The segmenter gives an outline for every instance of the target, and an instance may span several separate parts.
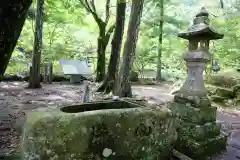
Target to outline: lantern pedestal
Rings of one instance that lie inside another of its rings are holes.
[[[203,72],[206,66],[206,63],[210,60],[210,56],[208,56],[202,51],[198,51],[196,52],[189,52],[184,55],[188,69],[188,75],[184,84],[176,94],[174,98],[174,102],[169,105],[169,107],[174,114],[179,118],[178,141],[176,145],[176,149],[190,157],[196,160],[202,160],[206,159],[211,156],[220,152],[226,148],[227,136],[220,133],[220,124],[216,123],[216,118],[217,108],[211,105],[211,101],[209,99],[207,95],[207,91],[205,88],[203,80]]]
[[[206,67],[206,63],[210,61],[211,57],[210,58],[210,54],[206,53],[202,50],[196,50],[198,51],[194,51],[185,53],[184,57],[184,61],[185,59],[188,70],[188,75],[185,82],[178,92],[177,94],[181,96],[185,96],[186,98],[190,96],[190,100],[192,96],[203,96],[207,95],[207,91],[204,85],[203,76],[203,71],[204,71]]]
[[[227,137],[226,135],[220,133],[220,128],[221,128],[220,124],[216,122],[216,117],[217,107],[212,106],[207,96],[200,97],[196,96],[193,96],[193,100],[185,97],[181,97],[176,95],[174,98],[174,102],[170,103],[168,107],[170,108],[174,115],[178,116],[178,139],[175,148],[186,155],[196,160],[204,160],[226,149]]]

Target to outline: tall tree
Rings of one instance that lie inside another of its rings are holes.
[[[140,25],[142,15],[143,7],[144,0],[133,0],[132,2],[130,18],[128,26],[127,37],[124,48],[123,57],[123,61],[121,65],[120,72],[117,81],[116,94],[120,97],[132,97],[132,92],[130,78],[130,74],[132,69],[133,61],[135,55],[136,45],[137,42]]]
[[[104,80],[106,69],[105,58],[105,54],[106,48],[108,44],[110,37],[115,28],[115,23],[110,25],[110,26],[107,30],[108,21],[109,23],[110,13],[110,0],[106,0],[105,9],[105,18],[104,20],[99,17],[101,16],[97,14],[97,12],[95,4],[95,0],[80,0],[80,2],[85,9],[92,15],[96,22],[98,26],[99,30],[98,44],[97,51],[97,66],[96,73],[97,71],[96,81],[99,82]]]
[[[119,65],[120,54],[122,43],[122,39],[124,31],[124,27],[126,8],[126,0],[117,0],[116,13],[116,26],[111,44],[112,44],[111,50],[111,54],[109,63],[108,67],[108,71],[107,75],[104,80],[101,86],[98,88],[98,92],[103,92],[108,93],[112,91],[113,91],[113,89],[116,77],[117,77]]]
[[[160,16],[159,31],[160,35],[159,33],[158,44],[158,49],[157,64],[157,71],[156,80],[160,81],[162,78],[161,73],[162,63],[161,58],[162,60],[162,47],[163,35],[163,31],[164,17],[163,19],[164,13],[164,0],[162,0],[158,2],[159,7],[160,11]]]
[[[16,0],[10,0],[0,4],[0,31],[1,35],[0,42],[0,76],[3,76],[4,74],[10,59],[13,51],[16,45],[18,39],[22,30],[23,25],[26,19],[26,16],[28,12],[28,10],[32,2],[32,0],[20,0],[22,1]]]
[[[34,40],[34,44],[32,60],[32,65],[30,71],[30,77],[29,84],[29,88],[41,88],[40,79],[40,64],[41,60],[42,44],[42,36],[43,32],[42,30],[43,26],[44,6],[44,0],[37,0],[37,11],[35,23]]]
[[[223,8],[224,8],[224,4],[223,0],[219,0],[220,4],[220,7]]]

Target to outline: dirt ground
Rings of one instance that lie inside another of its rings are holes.
[[[70,105],[82,103],[83,95],[83,91],[84,85],[72,85],[65,83],[44,84],[42,89],[25,89],[28,83],[22,82],[1,82],[0,85],[0,154],[0,160],[1,158],[1,154],[11,153],[17,149],[19,145],[19,134],[14,126],[19,125],[21,126],[24,122],[24,117],[26,114],[28,112],[35,109],[51,106],[61,107],[65,105]],[[217,160],[240,160],[240,112],[236,110],[226,109],[219,108],[217,119],[223,124],[222,129],[225,132],[229,135],[228,148],[227,152],[223,153]],[[147,86],[141,85],[133,85],[133,94],[140,98],[143,98],[147,100],[151,103],[164,104],[172,100],[173,96],[171,95],[171,91],[173,90],[172,86],[168,84],[163,84],[159,85],[151,85]],[[93,100],[98,99],[102,95],[96,94],[91,94],[89,99]],[[91,84],[91,89],[93,92],[96,87],[96,84]]]

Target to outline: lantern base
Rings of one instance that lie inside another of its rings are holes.
[[[227,136],[223,134],[221,134],[220,129],[221,128],[220,124],[216,122],[217,107],[211,105],[211,103],[207,96],[188,96],[190,95],[185,96],[180,94],[181,96],[175,94],[174,102],[168,104],[168,107],[176,117],[178,137],[177,143],[175,148],[184,154],[191,158],[195,160],[206,160],[210,157],[215,155],[215,154],[219,153],[226,148]]]
[[[178,150],[189,157],[195,160],[207,160],[216,155],[220,153],[225,150],[226,150],[227,136],[223,134],[220,134],[220,135],[210,139],[200,142],[198,142],[192,139],[189,139],[189,137],[180,136],[176,145],[176,149]]]
[[[181,92],[177,92],[174,97],[174,101],[182,104],[189,104],[187,103],[191,104],[191,106],[198,108],[202,108],[211,107],[211,101],[205,93],[206,92],[197,92],[199,93],[193,92],[188,92],[188,94],[185,93],[187,92],[183,92],[179,91]]]

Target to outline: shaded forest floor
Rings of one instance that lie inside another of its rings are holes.
[[[65,83],[44,84],[42,89],[25,89],[28,83],[22,82],[2,82],[0,85],[0,149],[0,155],[13,152],[18,148],[19,144],[19,128],[23,127],[25,114],[31,110],[44,108],[48,106],[53,106],[60,107],[64,105],[71,105],[79,103],[82,103],[83,96],[83,92],[84,85],[72,85]],[[236,110],[230,109],[223,109],[219,107],[218,111],[218,115],[217,119],[223,124],[222,129],[225,133],[226,131],[229,135],[229,141],[228,152],[224,153],[219,159],[224,160],[236,160],[240,159],[240,112]],[[151,103],[164,104],[172,100],[171,90],[173,89],[172,84],[162,84],[158,85],[133,85],[133,94],[140,98],[143,98],[147,100]],[[95,101],[103,96],[100,94],[91,94],[94,92],[91,92],[90,96],[90,100]],[[91,91],[93,91],[96,89],[96,84],[91,84]]]

